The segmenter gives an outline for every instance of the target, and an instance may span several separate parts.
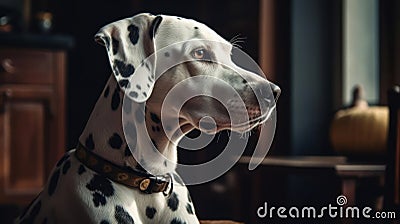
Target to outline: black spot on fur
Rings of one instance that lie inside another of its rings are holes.
[[[114,214],[116,221],[117,219],[118,224],[134,224],[134,220],[133,219],[129,214],[129,213],[125,211],[123,207],[117,205],[115,208],[115,216]]]
[[[110,88],[108,85],[104,92],[104,95],[102,95],[106,98],[107,98],[109,94]]]
[[[188,213],[189,214],[193,214],[193,209],[191,204],[189,203],[187,203],[186,208],[186,209]]]
[[[102,224],[109,224],[110,222],[106,220],[103,220],[99,223]]]
[[[131,91],[129,94],[129,96],[133,98],[137,98],[138,97],[138,93],[135,91]]]
[[[142,92],[143,96],[146,97],[147,97],[147,93],[146,92]]]
[[[57,162],[56,167],[57,167],[61,166],[64,162],[66,160],[71,156],[67,153],[65,154],[64,154],[62,158]]]
[[[167,160],[164,160],[164,163],[163,163],[166,168],[167,166]]]
[[[118,86],[114,91],[112,98],[111,105],[112,110],[114,111],[118,109],[121,99],[120,100],[120,95],[119,91],[120,89]]]
[[[154,80],[153,81],[152,77],[148,76],[149,83],[150,81],[152,83]]]
[[[127,78],[133,74],[135,70],[133,65],[131,64],[126,64],[122,61],[117,59],[113,61],[119,73],[122,77]]]
[[[136,85],[136,88],[139,90],[141,90],[141,86],[140,85]]]
[[[178,209],[179,201],[176,193],[174,192],[173,192],[167,202],[168,207],[173,211],[176,211]]]
[[[106,197],[105,197],[101,194],[99,192],[95,192],[91,195],[93,195],[93,200],[95,207],[98,207],[100,205],[106,205],[107,201],[106,202]]]
[[[86,188],[91,191],[92,191],[93,201],[96,208],[100,205],[105,205],[107,201],[106,202],[106,198],[111,196],[114,195],[114,189],[111,182],[107,179],[99,175],[95,174],[94,174],[92,179],[91,179],[89,183],[87,183]]]
[[[170,57],[170,53],[169,52],[165,52],[164,55],[166,57]]]
[[[146,84],[148,88],[150,88],[150,84],[146,83],[148,84]]]
[[[150,116],[152,121],[157,124],[159,124],[161,121],[159,117],[155,114],[150,112]]]
[[[176,19],[180,20],[183,19],[179,17]]]
[[[114,149],[120,149],[122,145],[123,141],[119,134],[118,133],[114,133],[113,136],[111,136],[108,142],[110,146]]]
[[[86,173],[86,169],[85,168],[81,163],[78,169],[78,174],[80,175],[84,173],[85,171]]]
[[[50,179],[50,181],[48,187],[48,192],[49,196],[52,196],[56,189],[58,182],[58,180],[60,175],[60,171],[58,168],[52,175]]]
[[[193,28],[197,30],[198,28],[199,27],[195,27]]]
[[[119,81],[119,85],[124,88],[129,88],[129,85],[130,83],[128,79],[123,79]]]
[[[144,63],[144,64],[148,71],[150,71],[151,70],[149,64],[148,63]]]
[[[87,149],[88,147],[88,149],[93,150],[95,148],[95,144],[93,139],[93,135],[91,134],[89,134],[85,141],[85,145]]]
[[[174,218],[170,223],[171,224],[186,224],[186,222],[182,221],[178,218]]]
[[[62,168],[62,173],[65,175],[68,171],[71,166],[71,164],[70,160],[67,160],[64,164]]]
[[[157,16],[152,22],[149,28],[149,35],[151,39],[153,39],[163,18],[161,16]]]
[[[132,154],[128,145],[127,144],[124,152],[125,157],[126,156],[131,156]]]
[[[119,41],[114,38],[112,38],[112,47],[113,55],[116,55],[118,52],[119,45]]]
[[[127,27],[127,28],[129,32],[129,38],[131,42],[133,45],[137,44],[139,37],[139,29],[136,25],[132,24]]]
[[[154,207],[148,207],[150,206],[146,207],[146,212],[145,210],[146,215],[149,219],[153,219],[157,211]]]
[[[175,173],[173,173],[173,177],[176,182],[182,186],[184,186],[183,180],[182,180],[180,176],[179,176]]]

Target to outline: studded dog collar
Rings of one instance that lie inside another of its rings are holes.
[[[148,173],[143,172],[119,166],[109,161],[102,158],[86,148],[81,144],[79,142],[75,152],[75,155],[79,161],[89,168],[101,175],[102,175],[113,181],[121,184],[126,186],[130,188],[138,188],[141,192],[149,194],[162,192],[166,196],[170,195],[173,189],[172,178],[170,174],[155,176]]]

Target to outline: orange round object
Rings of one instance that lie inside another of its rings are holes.
[[[388,125],[389,121],[388,116],[388,107],[370,107],[361,109],[356,107],[343,110],[337,112],[331,125],[330,137],[333,147],[339,154],[348,155],[360,156],[381,155],[385,153],[387,145]]]

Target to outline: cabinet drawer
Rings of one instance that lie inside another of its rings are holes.
[[[18,49],[0,49],[0,84],[48,84],[52,83],[53,65],[53,60],[52,53],[50,52],[38,50]]]

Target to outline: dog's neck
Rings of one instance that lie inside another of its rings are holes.
[[[145,167],[147,171],[153,174],[164,174],[175,170],[177,159],[177,148],[176,144],[182,138],[184,134],[193,129],[185,127],[184,133],[180,132],[181,128],[181,124],[164,128],[161,123],[160,118],[160,111],[152,110],[147,107],[124,98],[124,94],[119,87],[112,75],[95,106],[84,130],[79,140],[81,144],[98,155],[109,161],[121,166],[127,166],[133,168],[140,168]],[[159,151],[165,158],[156,155]],[[167,138],[172,135],[172,139]],[[134,157],[131,152],[134,152]]]

